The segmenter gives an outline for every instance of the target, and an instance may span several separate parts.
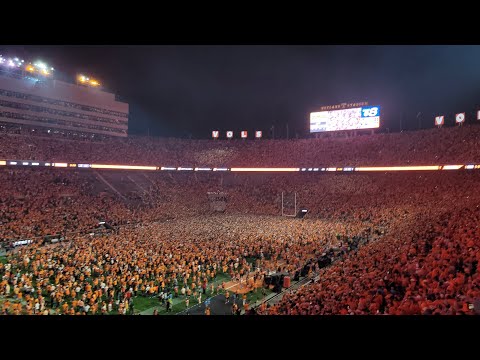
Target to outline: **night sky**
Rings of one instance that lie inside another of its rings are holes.
[[[308,135],[308,114],[324,105],[331,105],[345,102],[368,101],[370,105],[380,105],[382,109],[381,128],[398,132],[402,115],[404,129],[419,128],[418,113],[423,128],[432,127],[434,115],[446,115],[446,125],[453,124],[455,112],[467,112],[467,122],[476,122],[475,111],[480,105],[480,46],[380,46],[318,46],[217,45],[95,46],[35,46],[0,46],[0,54],[15,55],[28,60],[43,60],[56,69],[57,77],[66,77],[73,80],[76,73],[83,72],[99,79],[108,90],[122,96],[130,105],[129,133],[179,137],[210,138],[212,130],[263,130],[267,138],[273,124],[276,137],[285,137],[287,122],[290,137]]]

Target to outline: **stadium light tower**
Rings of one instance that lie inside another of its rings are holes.
[[[76,81],[77,85],[81,85],[88,86],[96,88],[100,87],[100,85],[101,85],[99,81],[95,79],[90,77],[83,74],[78,74],[76,78]]]
[[[48,77],[52,76],[54,69],[54,68],[49,66],[45,63],[41,61],[36,61],[35,63],[31,63],[27,64],[24,68],[24,72],[25,71],[31,74],[35,74],[43,76]]]
[[[0,65],[1,65],[5,67],[14,69],[19,68],[21,67],[24,60],[20,60],[20,59],[16,57],[14,58],[7,58],[0,55]]]

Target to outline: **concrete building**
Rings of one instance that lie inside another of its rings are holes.
[[[40,79],[22,74],[16,74],[0,72],[0,126],[9,128],[34,129],[40,132],[54,132],[66,135],[87,137],[104,136],[111,136],[126,137],[128,130],[128,121],[129,105],[124,102],[118,101],[116,95],[97,88],[83,86],[52,79]]]

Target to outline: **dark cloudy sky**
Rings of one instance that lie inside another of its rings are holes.
[[[355,101],[365,101],[382,107],[382,127],[397,131],[403,113],[405,128],[418,128],[417,113],[421,113],[422,127],[431,127],[436,114],[446,114],[446,122],[453,122],[453,113],[467,111],[467,121],[475,122],[474,113],[480,102],[480,46],[407,46],[403,45],[387,46],[316,46],[217,45],[173,46],[42,46],[0,46],[0,53],[17,54],[27,59],[42,59],[56,68],[59,76],[73,76],[78,72],[88,73],[99,78],[109,90],[122,96],[130,105],[130,133],[149,133],[161,136],[192,136],[196,138],[209,138],[212,130],[262,130],[267,134],[273,123],[277,136],[285,136],[287,122],[291,136],[297,133],[301,136],[307,134],[309,113],[324,105]]]

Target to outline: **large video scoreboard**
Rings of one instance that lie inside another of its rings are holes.
[[[358,107],[346,109],[322,111],[310,113],[310,132],[312,133],[332,131],[357,130],[362,129],[370,129],[379,128],[380,124],[380,106],[365,106],[361,107]]]

